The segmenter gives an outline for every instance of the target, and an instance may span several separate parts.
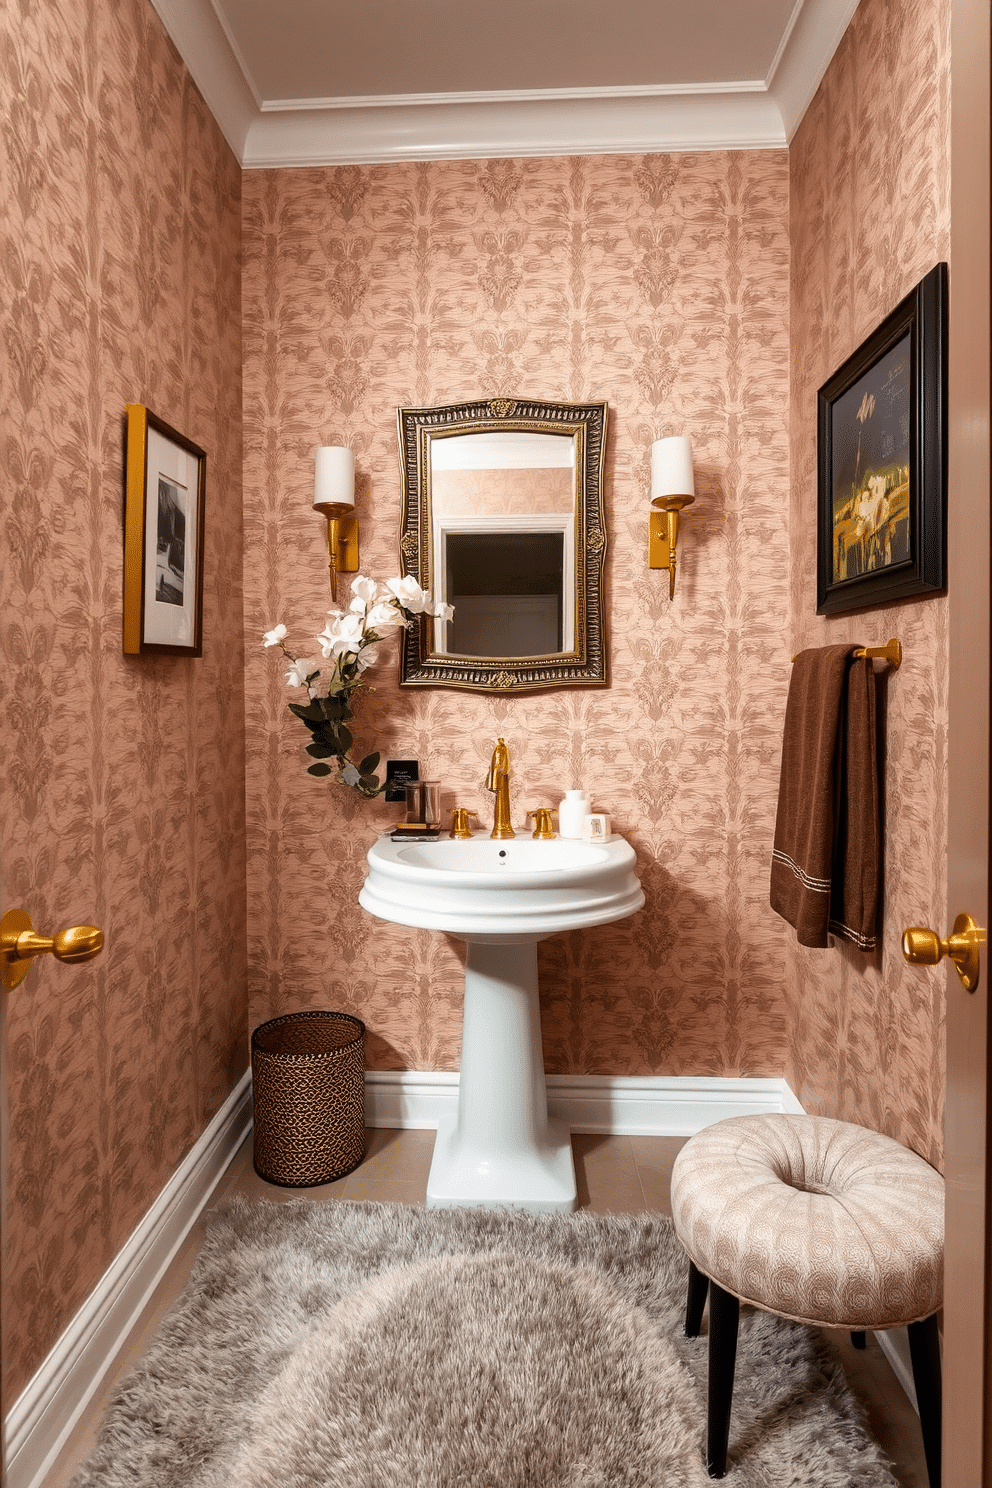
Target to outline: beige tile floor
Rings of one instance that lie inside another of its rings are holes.
[[[285,1189],[265,1183],[254,1173],[250,1138],[237,1154],[211,1203],[218,1203],[234,1194],[280,1202],[295,1198],[395,1201],[418,1204],[424,1201],[434,1139],[433,1130],[370,1129],[367,1154],[361,1166],[341,1181],[312,1189]],[[671,1168],[682,1141],[678,1138],[572,1135],[580,1205],[596,1212],[637,1212],[647,1209],[670,1214],[669,1196]],[[865,1403],[870,1424],[889,1459],[901,1488],[928,1488],[917,1419],[875,1339],[869,1335],[867,1350],[855,1352],[846,1335],[826,1334],[854,1389]],[[201,1219],[181,1248],[142,1318],[47,1477],[43,1488],[65,1488],[92,1447],[112,1387],[144,1350],[153,1331],[185,1283],[205,1229]]]

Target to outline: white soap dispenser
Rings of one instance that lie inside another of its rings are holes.
[[[567,791],[560,804],[558,812],[560,838],[581,838],[583,820],[590,815],[591,809],[589,793],[582,789],[572,789]]]

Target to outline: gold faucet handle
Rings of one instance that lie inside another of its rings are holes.
[[[526,816],[534,818],[535,826],[532,834],[534,838],[547,840],[552,839],[556,836],[553,825],[553,808],[539,807],[527,811]]]
[[[471,817],[476,817],[476,813],[464,807],[453,807],[452,812],[452,826],[449,834],[450,838],[462,839],[471,838],[473,834],[469,823]]]

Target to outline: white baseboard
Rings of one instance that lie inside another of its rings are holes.
[[[919,1409],[912,1370],[907,1331],[905,1327],[901,1327],[884,1331],[875,1332],[874,1336],[915,1411],[919,1415]]]
[[[38,1488],[61,1448],[141,1314],[173,1258],[251,1128],[250,1070],[244,1076],[157,1198],[9,1412],[6,1421],[7,1488]]]
[[[549,1115],[567,1125],[571,1131],[628,1135],[689,1135],[725,1117],[768,1112],[802,1113],[802,1108],[785,1079],[644,1076],[547,1075]],[[370,1071],[366,1074],[366,1124],[375,1127],[432,1128],[457,1110],[458,1072]]]

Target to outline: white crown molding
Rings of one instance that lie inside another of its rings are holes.
[[[150,0],[239,163],[243,166],[246,140],[250,126],[260,113],[259,105],[232,50],[229,40],[208,0]]]
[[[580,88],[503,90],[406,95],[375,95],[302,99],[265,100],[260,103],[261,112],[282,112],[457,105],[491,105],[536,102],[558,103],[576,100],[623,101],[627,99],[674,97],[721,94],[762,93],[767,91],[767,85],[759,81],[724,83],[603,86]]]
[[[249,129],[242,163],[247,168],[258,168],[458,159],[512,158],[619,153],[658,153],[736,148],[784,148],[786,143],[782,119],[772,97],[763,91],[734,92],[535,97],[494,102],[466,101],[418,102],[259,114]]]
[[[565,90],[513,93],[306,100],[262,100],[248,81],[234,39],[228,35],[209,0],[151,0],[242,167],[257,168],[568,155],[785,148],[792,137],[857,6],[857,0],[798,0],[768,79],[710,86]]]
[[[824,76],[836,50],[858,6],[859,0],[805,0],[790,26],[784,47],[769,79],[769,88],[776,101],[784,127],[787,143],[791,141]]]

